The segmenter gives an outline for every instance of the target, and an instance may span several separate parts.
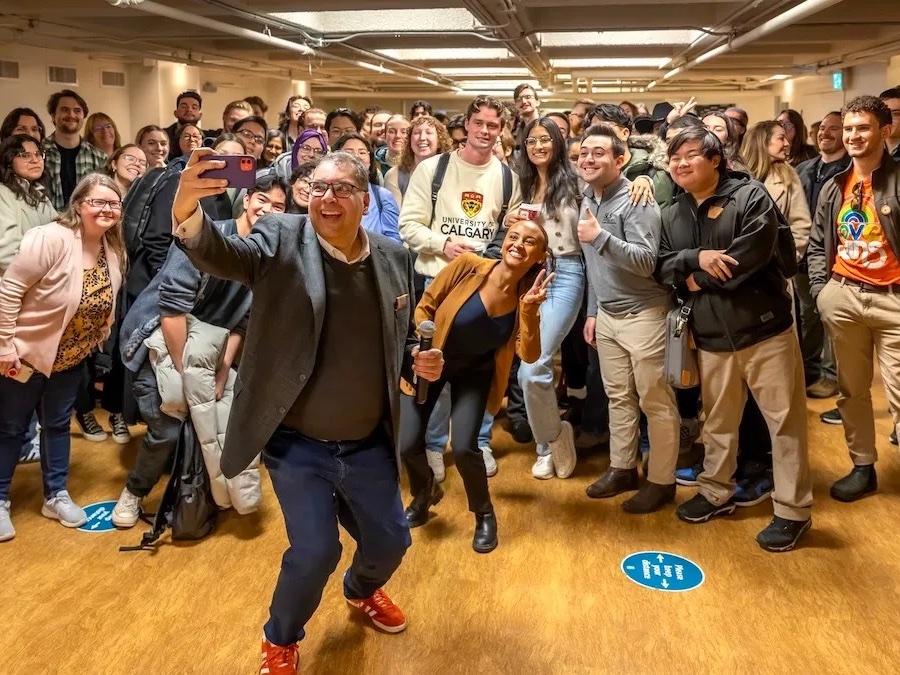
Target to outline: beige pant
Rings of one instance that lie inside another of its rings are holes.
[[[836,361],[839,393],[836,403],[842,415],[845,437],[854,466],[870,465],[878,461],[871,390],[874,367],[874,354],[877,353],[880,369],[895,430],[900,431],[900,293],[870,293],[843,282],[831,280],[817,297],[817,305],[831,341]]]
[[[718,506],[731,499],[735,487],[733,477],[737,467],[738,432],[749,387],[767,424],[772,441],[774,490],[773,497],[775,516],[793,520],[809,519],[812,500],[812,487],[808,457],[805,382],[797,335],[793,329],[736,352],[718,352],[698,351],[703,404],[706,420],[703,430],[703,441],[705,448],[704,471],[698,479],[701,494]]]
[[[648,432],[651,449],[649,460],[648,478],[653,484],[672,485],[679,452],[680,417],[674,393],[665,380],[664,369],[666,307],[659,307],[617,317],[598,309],[596,328],[597,347],[602,379],[609,402],[610,466],[619,469],[637,468],[640,410],[644,412],[648,421]]]

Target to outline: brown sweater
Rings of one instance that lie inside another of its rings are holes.
[[[490,272],[499,261],[488,259],[470,253],[457,257],[439,273],[425,292],[415,311],[415,321],[417,325],[426,320],[434,321],[436,329],[433,339],[433,347],[439,349],[443,348],[457,313],[468,300],[484,285]],[[512,333],[509,342],[497,350],[495,356],[495,369],[487,404],[487,411],[494,415],[499,411],[506,388],[514,355],[518,354],[524,362],[533,363],[540,357],[541,349],[539,322],[539,304],[524,303],[520,300]],[[520,298],[529,288],[520,288]]]

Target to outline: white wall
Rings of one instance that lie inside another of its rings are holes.
[[[84,55],[60,51],[5,45],[0,47],[0,60],[19,61],[19,80],[0,80],[0,99],[3,103],[2,115],[16,107],[30,107],[40,115],[49,133],[53,126],[46,108],[47,100],[51,94],[64,88],[76,90],[86,100],[90,112],[104,112],[116,121],[124,138],[130,137],[130,89],[126,65],[121,62],[92,59]],[[79,84],[71,87],[49,83],[47,69],[49,65],[77,68]],[[126,72],[126,89],[100,87],[100,69]],[[121,128],[124,120],[125,128]]]

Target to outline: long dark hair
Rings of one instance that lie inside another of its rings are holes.
[[[370,158],[369,175],[369,183],[373,185],[378,185],[378,171],[372,145],[365,137],[358,133],[349,133],[342,136],[333,146],[332,151],[336,152],[342,149],[346,142],[353,140],[361,141],[366,147],[369,153]]]
[[[17,175],[13,168],[13,161],[20,152],[24,152],[24,143],[28,142],[36,145],[39,152],[42,152],[39,142],[29,135],[25,134],[16,134],[4,140],[0,146],[0,182],[12,191],[16,197],[23,200],[28,206],[35,208],[43,201],[47,199],[42,182],[43,175],[34,181],[28,181]]]
[[[556,123],[546,116],[528,123],[522,138],[527,139],[537,124],[543,128],[551,139],[552,153],[547,172],[548,183],[545,194],[544,207],[547,216],[551,219],[556,217],[560,208],[566,205],[576,205],[579,197],[578,177],[572,164],[568,157],[566,142]],[[529,201],[533,199],[537,189],[539,176],[537,169],[529,159],[526,151],[521,154],[519,173],[523,198]]]
[[[0,141],[5,140],[13,135],[13,131],[18,124],[20,117],[25,116],[33,117],[37,123],[41,137],[38,143],[44,140],[46,132],[45,127],[41,119],[35,111],[29,108],[22,107],[18,107],[9,112],[0,125]]]

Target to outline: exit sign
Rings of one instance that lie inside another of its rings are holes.
[[[833,90],[838,91],[842,91],[844,88],[844,75],[843,71],[837,71],[832,74],[832,82]]]

